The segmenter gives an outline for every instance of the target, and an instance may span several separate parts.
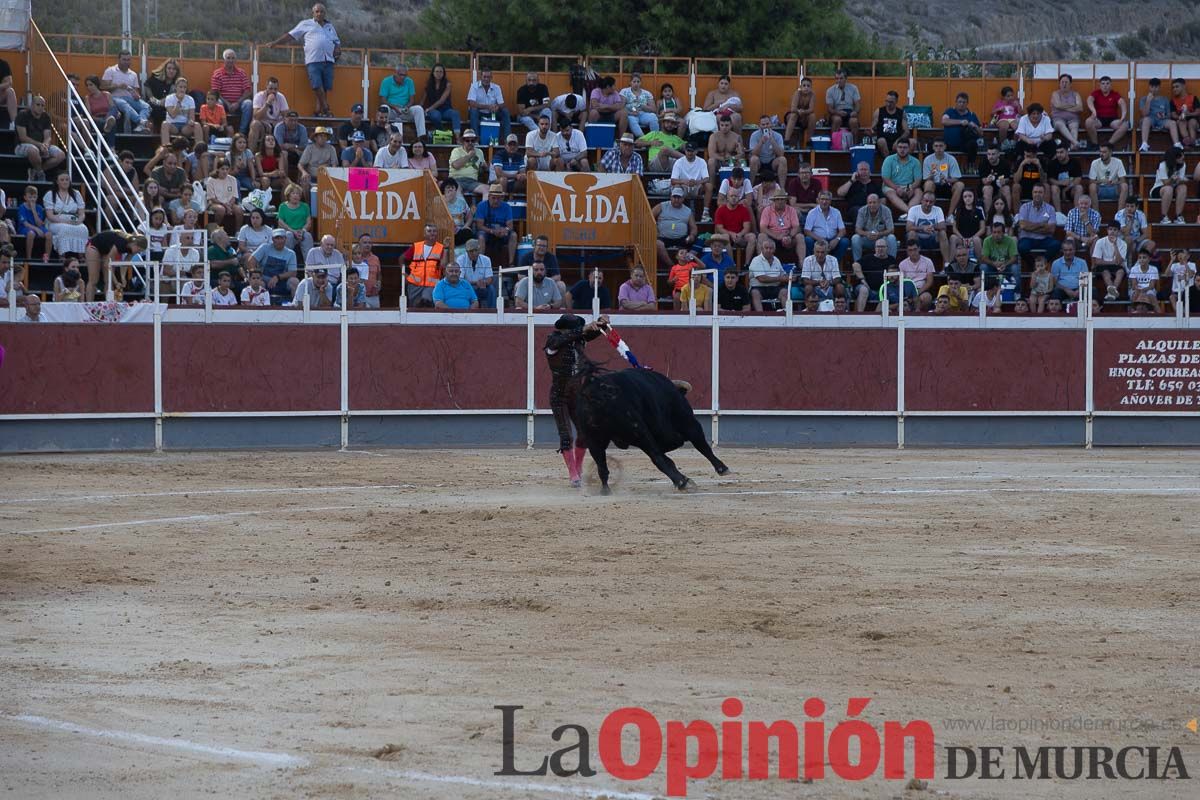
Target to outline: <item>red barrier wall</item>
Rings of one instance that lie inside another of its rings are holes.
[[[1094,401],[1096,410],[1143,411],[1147,413],[1158,411],[1200,411],[1200,332],[1096,330],[1094,334]]]
[[[720,404],[722,409],[887,411],[896,409],[896,333],[890,330],[846,329],[748,329],[723,329],[720,334]]]
[[[512,327],[421,326],[360,326],[350,328],[349,402],[351,408],[371,410],[400,409],[518,409],[526,407],[526,328]]]
[[[1086,389],[1085,358],[1086,340],[1083,331],[1030,331],[954,330],[911,330],[906,333],[905,368],[906,375],[905,404],[908,410],[981,411],[1084,411]]]
[[[221,324],[172,324],[163,326],[163,400],[165,412],[262,411],[293,411],[338,410],[340,406],[340,332],[338,326],[291,324]]]
[[[5,362],[0,369],[0,414],[17,414],[153,412],[153,331],[149,325],[93,324],[30,324],[0,323],[0,343],[6,350]]]
[[[672,378],[685,380],[692,384],[693,388],[687,399],[695,409],[711,408],[711,329],[707,328],[631,328],[621,332],[640,362]],[[535,406],[540,409],[549,409],[550,374],[541,347],[552,328],[539,326],[535,331],[535,342],[538,348],[535,358]],[[600,338],[590,343],[587,348],[587,356],[611,369],[620,369],[629,366],[604,338]]]
[[[339,406],[339,327],[326,324],[163,324],[163,396],[165,412],[336,411]],[[525,408],[525,328],[513,326],[424,326],[364,325],[350,328],[350,404],[355,410]],[[1086,396],[1085,333],[1077,330],[923,330],[906,333],[906,408],[923,411],[1083,411]],[[721,334],[721,407],[727,410],[892,411],[896,401],[895,331],[870,329],[803,329],[725,328]],[[0,414],[153,412],[153,328],[149,325],[52,324],[28,325],[0,323],[0,342],[8,351],[0,375]],[[1165,330],[1095,330],[1095,382],[1097,411],[1200,411],[1200,334]],[[629,328],[624,333],[640,359],[663,373],[692,382],[694,408],[711,408],[711,331],[708,327]],[[535,402],[538,409],[548,408],[549,373],[540,349],[551,328],[539,327],[535,333]],[[588,355],[612,369],[626,365],[603,339],[589,344]]]

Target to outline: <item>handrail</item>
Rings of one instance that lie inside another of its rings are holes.
[[[116,224],[129,233],[140,233],[148,222],[148,212],[140,195],[119,166],[118,158],[89,112],[84,100],[51,49],[37,24],[31,19],[30,37],[35,37],[32,44],[41,45],[57,73],[49,79],[65,86],[65,116],[66,136],[58,133],[67,151],[70,172],[73,176],[86,175],[89,193],[93,194],[97,210],[97,232]]]

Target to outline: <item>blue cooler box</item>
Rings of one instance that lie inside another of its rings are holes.
[[[499,143],[500,131],[500,123],[495,120],[480,120],[480,130],[477,131],[478,137],[478,143],[480,147],[486,147],[493,143]]]
[[[810,141],[812,150],[817,151],[829,151],[831,148],[831,137],[827,136],[813,136]]]
[[[527,204],[523,201],[511,201],[509,203],[512,213],[513,221],[526,219]]]
[[[850,148],[850,168],[852,173],[856,170],[859,163],[867,163],[872,173],[876,171],[875,167],[876,149],[874,146],[863,146],[861,145]]]
[[[615,139],[616,125],[613,123],[598,123],[588,123],[584,130],[586,141],[589,148],[601,148],[606,149],[610,148],[614,145]]]

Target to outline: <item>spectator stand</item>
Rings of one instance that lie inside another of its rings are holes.
[[[624,174],[535,172],[530,175],[527,195],[530,228],[548,236],[551,248],[560,253],[562,248],[617,249],[623,252],[632,247],[634,261],[626,266],[654,264],[656,259],[656,225],[643,184],[637,176]],[[652,289],[655,285],[653,270],[647,270]]]
[[[1060,72],[1070,71],[1083,95],[1101,73],[1114,77],[1114,87],[1124,95],[1132,116],[1149,78],[1200,77],[1195,63],[1034,64],[1007,62],[878,61],[822,59],[667,59],[616,55],[591,57],[587,65],[598,74],[615,76],[620,87],[627,84],[629,72],[641,71],[644,87],[657,96],[662,82],[673,82],[681,107],[702,99],[721,73],[728,73],[743,103],[742,115],[747,129],[761,112],[782,116],[800,76],[812,79],[818,117],[824,117],[824,97],[837,67],[845,67],[861,93],[860,128],[869,124],[870,115],[888,89],[896,89],[907,105],[920,104],[932,107],[933,127],[917,133],[923,145],[939,134],[939,114],[960,90],[971,94],[971,108],[985,121],[1001,86],[1013,86],[1022,105],[1047,101]],[[489,67],[511,110],[526,71],[534,70],[555,95],[570,88],[570,69],[581,60],[575,56],[391,50],[347,50],[335,68],[335,87],[329,99],[336,115],[346,114],[350,106],[361,101],[370,109],[378,104],[377,86],[399,60],[406,62],[420,95],[431,64],[441,60],[453,85],[452,102],[464,111],[466,91],[482,67]],[[307,112],[311,100],[299,47],[264,48],[245,43],[134,39],[132,49],[143,76],[168,57],[179,59],[193,92],[205,90],[224,46],[232,46],[257,91],[272,74],[295,105]],[[1163,132],[1151,133],[1149,153],[1137,152],[1141,132],[1136,128],[1114,156],[1125,160],[1133,192],[1140,197],[1152,229],[1149,233],[1161,247],[1184,246],[1199,254],[1192,227],[1197,215],[1196,191],[1187,200],[1186,225],[1157,226],[1157,204],[1148,197],[1155,169],[1169,143]],[[64,68],[77,75],[98,74],[113,62],[122,43],[119,37],[52,36],[47,37]],[[802,159],[830,171],[831,186],[843,182],[851,167],[844,151],[811,152],[787,149],[789,178]],[[26,70],[14,69],[18,91],[26,77],[50,74],[39,67],[46,62],[50,48],[33,41],[28,55],[8,54],[14,66],[25,57]],[[130,149],[137,155],[139,168],[157,147],[156,136],[119,134],[117,150]],[[48,97],[52,117],[66,118],[65,92],[58,87],[36,89]],[[443,174],[449,145],[430,145]],[[18,196],[23,184],[4,183],[0,172],[0,183],[11,198]],[[1102,203],[1097,209],[1105,219],[1116,210]],[[36,276],[54,269],[34,266],[29,272]],[[97,211],[91,209],[90,226],[98,227]],[[1188,171],[1194,168],[1195,155],[1188,151]],[[970,174],[963,176],[968,189],[975,185]]]

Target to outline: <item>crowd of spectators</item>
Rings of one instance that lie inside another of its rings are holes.
[[[1166,92],[1156,78],[1138,105],[1139,121],[1106,76],[1084,97],[1065,74],[1049,104],[1023,107],[1007,86],[987,112],[976,114],[965,91],[940,115],[940,134],[926,151],[893,90],[878,109],[863,109],[861,92],[841,69],[821,100],[803,78],[782,118],[762,115],[744,139],[742,101],[729,75],[687,112],[670,83],[650,92],[636,72],[622,88],[614,78],[595,75],[557,96],[531,71],[510,104],[486,67],[459,98],[443,64],[434,65],[420,88],[403,62],[379,83],[371,109],[355,103],[335,130],[328,100],[341,43],[323,5],[269,45],[301,45],[318,122],[308,125],[273,77],[256,93],[234,50],[225,50],[205,92],[193,91],[177,60],[168,58],[141,81],[126,51],[104,73],[83,79],[84,105],[106,134],[120,129],[157,135],[158,151],[140,171],[131,152],[120,152],[121,168],[149,211],[149,224],[125,237],[134,251],[92,248],[84,198],[65,172],[41,97],[16,116],[17,154],[28,158],[31,183],[54,175],[51,191],[25,188],[13,232],[24,236],[24,257],[81,259],[87,273],[78,299],[94,300],[109,258],[161,261],[165,290],[183,302],[201,302],[208,291],[216,304],[333,304],[345,287],[353,307],[379,307],[382,279],[369,235],[343,253],[329,235],[314,241],[310,192],[322,167],[425,168],[439,177],[455,231],[444,241],[433,225],[401,257],[409,305],[443,308],[493,307],[503,292],[519,307],[589,307],[594,296],[628,311],[658,307],[649,274],[666,275],[672,305],[761,310],[793,303],[802,310],[864,310],[885,305],[935,313],[1002,308],[1007,300],[1041,313],[1078,300],[1080,274],[1095,272],[1104,302],[1121,301],[1152,311],[1195,281],[1188,251],[1160,252],[1130,185],[1131,170],[1112,148],[1137,129],[1145,151],[1152,132],[1167,132],[1172,143],[1149,191],[1165,225],[1183,224],[1190,184],[1200,181],[1200,165],[1189,175],[1183,153],[1200,139],[1200,103],[1178,78]],[[666,197],[652,207],[658,235],[654,264],[639,265],[613,296],[597,271],[569,285],[543,238],[519,258],[513,199],[523,196],[530,171],[602,171],[655,177]],[[861,161],[846,181],[820,180],[804,157],[789,176],[788,148],[807,148],[826,127],[832,138],[873,141],[881,165]],[[611,148],[589,148],[586,127],[603,121],[616,129]],[[533,265],[532,275],[506,287],[492,263]],[[150,293],[127,270],[114,278],[118,291]],[[430,145],[451,144],[443,178]],[[478,141],[484,125],[498,131],[491,155]],[[191,277],[205,261],[214,275],[207,288]],[[716,270],[692,279],[695,267]]]

